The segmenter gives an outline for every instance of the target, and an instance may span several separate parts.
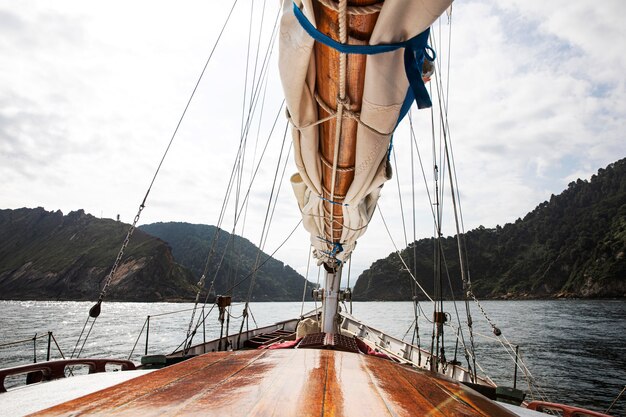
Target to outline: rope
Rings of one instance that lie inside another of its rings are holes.
[[[154,174],[132,224],[128,231],[114,263],[106,279],[98,299],[96,306],[92,307],[91,313],[97,311],[93,317],[94,319],[77,356],[78,357],[82,351],[100,312],[100,306],[106,295],[109,286],[123,256],[126,248],[140,218],[141,213],[145,207],[146,202],[162,166],[185,116],[188,109],[214,53],[224,31],[229,21],[237,1],[235,0],[224,24],[218,36],[199,76],[182,113]],[[76,343],[72,357],[80,341],[87,322],[86,322]],[[97,310],[93,309],[97,306]]]
[[[273,259],[273,257],[287,242],[295,232],[298,228],[302,222],[301,218],[296,225],[289,234],[277,248],[274,252],[267,257],[264,262],[259,265],[245,277],[240,280],[228,289],[227,291],[231,291],[236,288],[244,282],[249,278],[258,270],[262,268],[269,260]]]
[[[333,168],[333,165],[328,161],[326,159],[322,154],[319,154],[322,164],[331,169]],[[336,168],[338,172],[350,172],[355,171],[355,166],[350,166],[352,167],[341,168],[343,167],[338,167]]]
[[[145,328],[148,322],[148,316],[144,322],[142,327],[129,354],[127,358],[127,360],[130,360],[138,343]]]
[[[624,393],[626,390],[626,384],[621,391],[606,411],[605,413],[609,413],[613,407],[621,397]]]
[[[347,288],[350,292],[351,293],[352,289],[351,291],[350,283],[351,271],[352,257],[350,256],[349,260],[348,269],[347,284]],[[351,315],[352,313],[352,294],[350,294],[349,304],[350,308],[349,307],[350,313]]]
[[[312,245],[311,245],[308,252],[307,261],[307,266],[305,276],[302,296],[301,309],[300,315],[302,318],[303,314],[306,292],[308,282],[308,278],[310,262],[312,255],[312,249],[313,249]]]
[[[346,13],[350,15],[368,15],[372,14],[379,13],[383,6],[383,2],[371,5],[363,6],[348,6],[346,9]],[[334,1],[330,0],[318,0],[319,3],[332,10],[338,13],[341,7],[341,1],[339,7]]]
[[[347,103],[345,89],[346,91],[347,57],[345,53],[340,53],[339,68],[339,90],[337,100],[335,135],[333,155],[333,164],[331,176],[331,181],[330,200],[335,202],[335,191],[339,149],[341,141],[341,133],[344,108]],[[347,21],[347,0],[339,0],[339,14],[338,18],[339,32],[339,41],[344,44],[347,42],[347,33],[346,29]],[[334,210],[331,210],[330,216],[331,224],[330,235],[328,240],[333,241],[335,229],[333,221],[334,219]]]
[[[406,229],[406,225],[404,212],[402,196],[399,178],[399,171],[397,165],[397,160],[395,150],[392,150],[393,158],[394,168],[396,175],[395,174],[397,184],[398,194],[402,224],[402,231],[403,229],[405,247],[408,246],[408,241]]]
[[[371,132],[377,135],[387,137],[393,134],[394,130],[387,133],[378,131],[378,130],[362,121],[360,118],[360,112],[355,112],[349,109],[348,104],[350,103],[345,99],[343,104],[346,104],[346,106],[342,106],[343,110],[342,117],[355,120],[358,124],[366,128]],[[333,110],[328,104],[324,102],[322,98],[321,98],[316,91],[315,96],[316,101],[325,112],[329,113],[329,117],[321,120],[320,122],[330,120],[330,119],[339,117],[338,112]]]
[[[417,280],[412,273],[408,267],[394,241],[386,222],[381,209],[377,203],[377,208],[378,210],[386,230],[395,249],[396,253],[400,259],[405,268],[413,280],[417,285],[425,296],[432,302],[435,303],[435,302]]]

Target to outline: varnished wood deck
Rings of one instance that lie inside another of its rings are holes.
[[[377,416],[506,416],[513,415],[503,408],[465,387],[449,380],[432,377],[429,373],[412,370],[387,360],[359,354],[326,350],[299,349],[295,350],[259,350],[210,353],[129,381],[124,383],[34,414],[38,416],[97,415],[132,416]]]

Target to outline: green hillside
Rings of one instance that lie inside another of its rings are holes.
[[[209,263],[207,278],[207,286],[215,278],[215,290],[217,294],[232,293],[235,299],[246,299],[258,251],[257,247],[246,239],[220,230],[218,239]],[[213,226],[174,222],[143,225],[140,229],[167,242],[171,246],[173,255],[177,262],[189,268],[198,279],[202,274],[217,228]],[[268,260],[269,254],[261,253],[259,258],[261,263],[265,262],[256,274],[255,283],[251,299],[258,301],[296,301],[302,298],[304,278],[289,266],[273,258]],[[306,295],[309,300],[313,284],[309,282]]]
[[[72,212],[65,216],[60,211],[49,212],[41,208],[31,209],[24,208],[15,210],[0,210],[0,299],[91,300],[97,298],[126,235],[129,225],[107,219],[98,219],[80,210]],[[149,301],[191,299],[195,293],[193,277],[189,271],[175,263],[170,251],[165,243],[137,229],[108,290],[107,300]]]
[[[569,184],[568,188],[559,195],[554,196],[514,223],[492,228],[480,227],[466,233],[463,237],[467,251],[473,289],[477,295],[488,298],[555,297],[626,297],[626,158],[601,169],[588,181],[578,180]],[[358,278],[354,291],[354,299],[407,300],[411,298],[411,282],[408,273],[403,270],[398,255],[394,253],[376,262]],[[433,254],[436,248],[434,239],[424,239],[411,243],[401,254],[410,267],[417,260],[417,279],[432,295],[433,287]],[[456,297],[461,295],[461,281],[455,236],[442,239],[442,246]],[[449,286],[445,277],[444,294],[450,296]]]

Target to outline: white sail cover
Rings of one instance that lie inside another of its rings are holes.
[[[403,49],[391,52],[367,56],[365,77],[359,127],[357,133],[356,158],[354,179],[346,195],[343,208],[344,224],[341,240],[343,251],[335,256],[342,262],[348,259],[359,237],[364,233],[375,208],[383,183],[391,177],[391,170],[386,159],[391,133],[396,125],[409,85],[404,66]],[[294,14],[292,0],[283,0],[283,14],[281,19],[279,68],[288,109],[293,127],[292,132],[296,162],[298,173],[292,176],[292,184],[303,218],[304,227],[310,232],[315,256],[321,262],[329,260],[327,242],[320,238],[324,236],[324,231],[321,168],[318,132],[318,114],[315,96],[315,58],[313,50],[314,40],[301,26]],[[370,45],[386,44],[408,40],[427,29],[451,4],[451,0],[385,0],[370,39]],[[316,25],[311,0],[304,0],[296,3],[311,23]]]

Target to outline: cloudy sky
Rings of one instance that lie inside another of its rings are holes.
[[[0,1],[0,208],[39,207],[65,212],[82,209],[96,216],[131,222],[229,10],[229,2],[37,1]],[[449,118],[466,229],[513,222],[578,178],[588,179],[597,169],[626,156],[625,123],[626,35],[623,22],[626,6],[624,0],[498,0],[460,0],[453,4],[449,83]],[[251,0],[240,0],[152,190],[140,222],[173,221],[216,224],[241,133],[247,35]],[[352,280],[374,260],[388,255],[394,248],[377,214],[353,257]],[[263,121],[251,129],[248,158],[257,158],[280,105],[280,88],[275,70],[268,77]],[[265,250],[271,253],[298,222],[299,216],[290,188],[284,183]],[[397,172],[408,224],[408,241],[412,241],[411,213],[410,149],[407,128],[402,126],[395,137],[399,168]],[[404,246],[396,178],[385,186],[380,203],[397,245]],[[308,235],[301,228],[276,256],[302,273],[306,272]],[[258,245],[266,206],[262,191],[252,192],[243,235]],[[431,236],[430,214],[421,178],[415,186],[419,196],[417,238]],[[430,156],[430,112],[413,113],[420,149],[426,160]],[[257,178],[256,184],[268,190],[279,151],[272,150]],[[266,3],[265,23],[272,25],[279,2],[272,0]],[[280,144],[286,121],[281,117],[270,145],[275,150]],[[252,56],[258,39],[263,50],[269,39],[269,31],[253,36]],[[256,0],[253,27],[259,24],[262,1]],[[448,21],[433,29],[442,33],[447,45]],[[224,228],[231,229],[233,208],[229,208]],[[448,52],[440,53],[444,68],[448,67]],[[246,167],[243,183],[249,182],[250,170]],[[262,132],[255,152],[256,132]],[[290,161],[286,174],[296,171]],[[315,281],[316,269],[308,276]]]

